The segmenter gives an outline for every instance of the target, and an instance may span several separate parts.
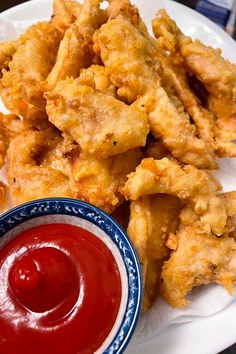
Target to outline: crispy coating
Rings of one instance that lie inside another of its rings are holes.
[[[65,33],[64,37],[62,40],[58,51],[56,63],[47,79],[48,86],[53,88],[60,80],[64,80],[68,77],[77,78],[79,75],[81,68],[87,67],[91,63],[91,59],[88,50],[84,44],[83,36],[81,36],[75,23],[70,26]]]
[[[80,3],[76,1],[60,0],[53,0],[53,11],[52,20],[53,24],[63,32],[70,27],[75,20],[79,17],[81,10],[81,5]]]
[[[170,19],[169,15],[167,13],[164,9],[160,9],[152,21],[152,26],[153,32],[155,36],[157,39],[158,47],[163,49],[163,50],[171,53],[175,52],[178,41],[177,37],[180,33],[180,29],[179,29],[174,21]]]
[[[151,196],[142,197],[135,201],[132,201],[130,207],[130,220],[127,232],[133,243],[137,251],[142,268],[144,290],[143,311],[147,310],[151,305],[158,292],[159,281],[161,272],[161,268],[163,261],[168,256],[169,251],[165,244],[168,236],[169,232],[175,232],[178,225],[178,216],[181,205],[180,201],[176,197],[164,195],[157,195]]]
[[[231,294],[233,290],[233,285],[236,280],[236,243],[234,238],[224,235],[219,238],[212,234],[204,233],[193,225],[187,226],[182,226],[177,234],[178,242],[177,250],[173,252],[169,260],[163,265],[161,277],[162,281],[161,292],[165,300],[171,305],[175,307],[182,308],[186,306],[189,302],[185,297],[193,288],[202,284],[207,284],[214,282],[224,286]]]
[[[65,169],[53,158],[53,164],[49,163],[50,159],[47,155],[52,149],[56,149],[57,145],[61,142],[60,135],[54,130],[51,129],[43,131],[27,131],[15,138],[10,144],[7,156],[7,176],[11,195],[11,199],[13,206],[36,199],[46,197],[75,197],[70,187],[69,181],[67,177],[64,173]]]
[[[76,182],[77,192],[77,198],[90,203],[110,213],[125,199],[119,191],[119,189],[124,185],[127,180],[127,175],[134,170],[141,160],[142,156],[139,150],[131,150],[125,153],[114,156],[107,159],[100,159],[89,156],[83,152],[77,157],[73,158],[71,164],[72,165],[71,172],[73,177]]]
[[[160,79],[157,73],[160,66],[155,53],[156,49],[152,41],[142,35],[140,31],[131,24],[129,20],[119,15],[116,19],[110,20],[97,31],[94,36],[94,48],[95,52],[99,53],[105,66],[110,74],[111,80],[118,89],[117,93],[120,98],[128,102],[134,102],[139,95],[139,99],[133,104],[147,115],[152,133],[157,137],[161,136],[164,144],[172,153],[175,157],[185,163],[190,163],[202,168],[215,168],[216,164],[213,152],[207,144],[196,136],[196,130],[194,126],[190,124],[190,120],[188,114],[183,111],[181,104],[174,95],[166,92],[164,88],[160,86]],[[120,32],[125,33],[125,42],[120,36]]]
[[[160,193],[170,194],[178,197],[190,206],[199,216],[204,229],[207,233],[211,231],[217,235],[221,235],[226,224],[226,211],[224,205],[219,197],[216,195],[217,187],[215,183],[206,172],[197,169],[193,166],[189,165],[182,167],[176,162],[164,158],[161,160],[155,160],[151,158],[147,158],[142,160],[141,164],[137,167],[135,172],[131,173],[128,177],[128,180],[123,190],[126,199],[136,200],[141,196]]]
[[[2,212],[6,211],[9,207],[7,197],[7,187],[4,183],[0,181],[0,212]]]
[[[95,31],[105,20],[105,14],[100,8],[100,0],[86,0],[80,9],[80,13],[75,23],[72,24],[67,30],[63,39],[62,40],[59,48],[56,62],[47,80],[50,87],[54,87],[60,80],[64,80],[68,77],[77,78],[79,75],[81,69],[88,67],[92,64],[93,57],[94,55],[91,48],[92,44],[92,37]]]
[[[13,56],[16,51],[17,45],[16,41],[7,41],[9,42],[4,42],[0,43],[0,78],[1,76],[2,69],[8,69],[9,63],[12,59]]]
[[[5,134],[9,142],[13,139],[18,136],[25,131],[32,129],[33,126],[32,126],[31,122],[25,120],[13,114],[8,114],[10,115],[3,115],[2,117],[2,121],[4,128]]]
[[[189,94],[188,88],[182,78],[178,77],[178,69],[176,73],[166,71],[184,105],[187,109],[197,126],[201,137],[208,142],[212,140],[212,133],[214,138],[213,143],[217,155],[221,157],[227,156],[234,157],[236,153],[235,145],[232,141],[236,139],[236,101],[235,97],[236,87],[236,73],[234,64],[230,63],[221,56],[221,51],[206,46],[198,40],[193,41],[190,37],[186,37],[164,10],[161,10],[153,21],[153,30],[160,48],[164,51],[167,50],[171,53],[171,57],[177,58],[184,61],[184,64],[191,75],[195,75],[207,90],[208,94],[206,98],[207,105],[207,109],[200,107],[194,103],[193,98]]]
[[[96,65],[91,65],[89,68],[81,70],[80,75],[78,81],[80,84],[88,86],[105,93],[110,95],[116,97],[116,90],[110,79],[110,78],[109,74],[107,70],[104,66]]]
[[[146,112],[148,115],[150,127],[153,133],[157,138],[161,136],[163,143],[176,159],[187,164],[191,164],[199,168],[204,168],[215,169],[217,166],[215,159],[213,150],[204,140],[200,139],[196,136],[196,127],[192,124],[190,124],[189,116],[183,109],[182,105],[178,99],[169,92],[169,96],[163,86],[156,89],[151,89],[142,97],[136,101],[135,106]]]
[[[90,154],[96,154],[97,157],[106,158],[129,150],[140,146],[144,146],[149,128],[147,122],[146,116],[136,109],[127,105],[108,94],[99,91],[87,86],[79,84],[79,81],[73,80],[67,80],[60,83],[55,90],[47,94],[47,111],[50,122],[54,124],[57,128],[70,135],[80,146],[82,150]]]
[[[8,139],[3,122],[3,118],[4,116],[1,112],[0,115],[0,169],[4,164],[4,162],[6,154],[8,147]]]
[[[43,98],[44,82],[52,68],[55,62],[58,48],[62,35],[60,31],[55,28],[51,22],[40,22],[39,23],[29,28],[25,34],[20,37],[16,53],[13,55],[13,59],[9,64],[9,71],[3,70],[3,76],[1,82],[1,96],[5,105],[11,112],[22,116],[26,119],[31,120],[37,119],[40,120],[46,116],[45,109],[45,99]]]
[[[120,1],[114,0],[109,0],[109,5],[106,11],[107,16],[108,20],[110,18],[115,18],[119,16],[120,15],[127,18],[132,24],[134,26],[145,36],[149,39],[150,38],[151,38],[148,32],[145,24],[142,20],[140,16],[139,11],[137,7],[131,4],[129,0],[118,0]]]
[[[215,124],[214,119],[214,115],[212,114],[200,104],[200,100],[198,98],[192,91],[190,87],[188,82],[187,73],[183,65],[178,65],[174,63],[174,58],[172,56],[168,57],[159,54],[158,56],[162,64],[162,69],[160,73],[165,85],[166,84],[172,88],[179,99],[182,103],[185,110],[193,120],[196,125],[198,134],[199,137],[208,143],[215,149],[214,132],[214,128]]]

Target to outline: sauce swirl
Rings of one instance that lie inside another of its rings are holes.
[[[98,237],[79,227],[66,224],[51,224],[41,226],[25,231],[7,244],[0,252],[0,353],[17,354],[75,354],[79,353],[88,354],[93,353],[99,349],[109,334],[117,317],[121,301],[121,279],[116,261],[110,250]]]

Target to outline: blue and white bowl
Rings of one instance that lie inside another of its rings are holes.
[[[3,247],[15,237],[24,231],[40,225],[56,223],[63,223],[78,226],[91,232],[103,241],[111,251],[116,260],[121,275],[122,289],[122,298],[120,307],[116,321],[108,337],[96,353],[104,353],[109,354],[118,353],[122,353],[130,341],[139,317],[142,303],[142,281],[141,270],[137,255],[132,244],[123,230],[112,218],[101,210],[87,203],[76,200],[64,198],[48,198],[30,202],[17,207],[0,216],[0,248]]]

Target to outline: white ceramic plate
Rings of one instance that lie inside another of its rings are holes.
[[[228,347],[236,341],[236,301],[224,310],[213,316],[189,323],[184,324],[172,325],[156,337],[138,347],[126,350],[126,354],[211,354],[215,354]],[[158,10],[163,4],[171,16],[176,20],[178,24],[185,33],[195,38],[199,38],[205,43],[222,49],[224,57],[225,57],[236,63],[236,43],[225,33],[214,24],[196,12],[180,4],[171,1],[151,0],[135,0],[135,2],[141,10],[145,22],[148,23],[153,15],[153,5]],[[18,21],[39,20],[51,17],[52,9],[51,0],[34,0],[13,8],[0,14],[0,18],[7,20]],[[236,175],[236,163],[225,159],[223,160],[224,169],[230,170],[227,190],[235,189],[233,175]]]

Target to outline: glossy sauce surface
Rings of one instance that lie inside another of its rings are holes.
[[[109,334],[116,320],[121,300],[121,280],[116,260],[106,245],[99,239],[88,231],[75,226],[64,224],[51,224],[41,226],[25,231],[7,244],[0,252],[0,354],[7,354],[89,354],[95,352],[102,344]]]

